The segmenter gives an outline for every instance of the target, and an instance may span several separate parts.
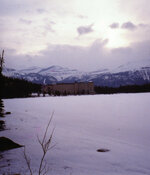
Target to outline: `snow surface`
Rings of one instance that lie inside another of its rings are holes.
[[[37,73],[43,68],[34,66],[32,67],[31,67],[24,69],[18,70],[20,74],[34,73]]]
[[[78,71],[74,69],[73,70],[71,69],[59,66],[57,66],[53,65],[53,66],[43,69],[37,73],[41,74],[40,75],[52,76],[56,78],[58,82],[59,81],[64,80],[66,78],[70,77],[74,77],[74,76],[79,78],[81,76],[85,74],[85,73]]]
[[[34,170],[38,167],[41,154],[41,149],[37,139],[37,134],[41,138],[48,121],[53,111],[55,111],[51,129],[55,127],[53,142],[56,146],[47,154],[46,160],[50,169],[49,175],[114,175],[150,175],[150,129],[149,125],[150,121],[150,93],[143,93],[139,94],[128,94],[106,95],[73,96],[61,97],[44,97],[20,99],[4,99],[5,111],[11,111],[11,115],[5,117],[6,125],[8,130],[0,132],[0,136],[6,136],[21,144],[26,146],[26,150],[31,159],[31,164]],[[27,170],[23,155],[23,149],[20,148],[4,152],[3,157],[0,161],[0,174],[7,173],[18,173],[27,174],[26,170]],[[102,153],[95,151],[101,148],[111,149],[109,152]]]

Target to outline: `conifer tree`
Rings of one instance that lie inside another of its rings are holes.
[[[4,63],[4,51],[3,49],[2,54],[0,54],[0,76],[2,76],[2,72]]]

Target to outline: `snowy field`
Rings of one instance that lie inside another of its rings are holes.
[[[4,100],[5,111],[11,111],[11,115],[5,116],[6,125],[8,130],[0,132],[0,136],[8,137],[16,142],[26,146],[26,150],[31,159],[31,164],[35,172],[39,165],[39,161],[42,154],[40,146],[37,140],[37,134],[41,138],[53,111],[55,111],[52,123],[51,128],[55,127],[53,142],[56,146],[47,154],[46,160],[49,167],[49,171],[48,175],[129,175],[150,175],[150,93],[142,93],[140,94],[128,94],[106,95],[54,97],[44,97],[20,99],[8,99]],[[26,174],[27,167],[26,166],[23,155],[23,149],[20,148],[4,152],[3,157],[0,161],[0,174],[6,173],[17,173]],[[108,152],[98,152],[96,151],[101,148],[105,148],[111,150]]]

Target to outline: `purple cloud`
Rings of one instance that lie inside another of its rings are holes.
[[[114,29],[119,28],[119,23],[115,23],[117,22],[113,23],[110,25],[110,28]]]
[[[122,24],[121,27],[122,29],[133,30],[137,29],[138,28],[148,28],[150,25],[148,24],[140,23],[136,25],[129,21],[127,22]],[[119,23],[117,22],[115,22],[110,25],[108,26],[112,29],[116,29],[120,28]]]
[[[37,8],[37,12],[41,14],[46,12],[46,10],[45,9],[39,8],[38,10]]]
[[[86,26],[81,26],[77,28],[77,33],[78,31],[79,35],[82,35],[93,32],[93,28],[92,30],[93,24],[90,25]]]
[[[129,21],[127,22],[122,24],[121,28],[124,29],[130,30],[134,30],[138,27],[136,25]]]
[[[77,17],[81,19],[87,19],[89,17],[82,15],[78,15]]]
[[[58,65],[71,68],[74,68],[85,71],[97,70],[103,68],[112,68],[130,62],[139,62],[139,61],[144,64],[145,60],[149,60],[150,63],[149,53],[149,49],[150,41],[145,41],[138,43],[134,43],[128,47],[115,48],[115,49],[108,50],[105,46],[106,45],[108,41],[106,40],[96,40],[93,44],[88,47],[75,46],[67,45],[53,45],[49,44],[45,50],[43,50],[38,54],[34,56],[26,55],[18,55],[16,51],[11,49],[6,49],[5,48],[6,52],[5,58],[6,57],[5,63],[6,67],[15,68],[19,68],[33,66],[40,66],[44,67],[52,65]]]
[[[32,21],[31,20],[27,20],[22,18],[21,17],[19,21],[23,23],[28,25],[32,23]]]
[[[150,27],[150,25],[142,23],[141,23],[137,26],[144,28]]]

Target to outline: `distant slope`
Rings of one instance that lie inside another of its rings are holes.
[[[122,72],[112,73],[111,72],[100,74],[98,75],[94,78],[89,79],[89,80],[94,82],[95,85],[104,86],[115,87],[128,85],[132,85],[137,84],[135,85],[140,85],[148,83],[150,83],[150,67],[144,67],[146,68],[142,68],[139,70],[134,70]]]
[[[33,67],[28,69],[18,70],[6,68],[4,69],[3,74],[9,77],[16,77],[18,78],[27,80],[35,83],[42,84],[63,83],[69,83],[77,81],[77,82],[92,81],[93,81],[95,85],[99,86],[103,86],[116,87],[127,85],[135,85],[133,84],[140,85],[150,83],[150,66],[149,61],[148,63],[139,65],[133,64],[135,63],[120,66],[115,69],[109,70],[108,69],[98,70],[90,72],[82,72],[74,69],[64,68],[60,66],[52,66],[45,68]]]

